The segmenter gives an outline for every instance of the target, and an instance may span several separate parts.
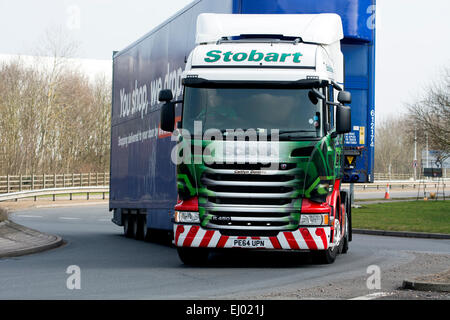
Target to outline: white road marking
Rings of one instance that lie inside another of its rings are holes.
[[[384,297],[394,294],[391,292],[376,292],[366,295],[357,297],[349,299],[350,300],[371,300],[382,297]]]
[[[59,217],[59,219],[66,220],[80,220],[80,218],[66,217]]]
[[[18,217],[31,218],[43,218],[43,216],[31,215],[14,215]]]

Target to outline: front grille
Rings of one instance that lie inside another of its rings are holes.
[[[226,165],[211,165],[206,168],[201,178],[201,182],[204,187],[199,196],[205,198],[206,202],[204,205],[208,222],[206,227],[220,230],[223,234],[232,235],[230,234],[242,235],[261,236],[268,233],[275,234],[283,230],[292,230],[298,227],[298,212],[299,208],[295,209],[293,204],[301,195],[297,192],[303,188],[303,171],[291,164],[283,166],[286,170],[266,170],[263,165],[255,164],[228,164]]]
[[[241,174],[213,174],[209,173],[204,175],[204,178],[219,181],[238,181],[261,182],[284,182],[291,181],[296,177],[292,175],[271,175]]]
[[[290,214],[286,212],[282,211],[277,211],[279,212],[274,211],[272,212],[268,211],[264,212],[258,212],[258,208],[248,208],[252,210],[250,210],[243,212],[237,211],[240,209],[231,207],[232,209],[236,209],[237,210],[220,211],[214,210],[214,215],[219,218],[231,216],[230,212],[235,217],[254,217],[267,218],[268,216],[277,218],[288,217],[290,216]],[[223,219],[221,220],[225,220],[227,219]]]
[[[246,193],[285,193],[292,192],[294,189],[291,187],[275,186],[257,186],[253,185],[249,186],[218,185],[216,186],[209,186],[209,190],[216,192],[223,192]]]
[[[207,212],[209,219],[207,227],[222,229],[240,229],[257,230],[261,229],[270,230],[285,230],[298,223],[298,218],[294,218],[294,217],[288,208],[273,207],[257,208],[259,207],[220,206],[222,207],[207,208]]]
[[[222,163],[218,164],[218,163],[207,164],[208,167],[213,169],[238,170],[266,170],[273,169],[272,167],[272,163],[233,163],[232,164]],[[295,163],[286,163],[288,164],[283,164],[283,170],[293,169],[297,166],[296,165]],[[282,164],[278,164],[277,168],[281,168]]]
[[[208,201],[209,202],[214,204],[223,205],[252,205],[256,204],[254,199],[240,198],[224,197],[220,198],[216,197],[207,197]],[[288,199],[258,199],[258,205],[264,206],[268,206],[272,205],[275,206],[279,206],[286,205],[292,203],[292,199],[286,198]]]

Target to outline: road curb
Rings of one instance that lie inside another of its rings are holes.
[[[405,289],[415,290],[420,291],[427,291],[446,292],[450,292],[450,283],[444,283],[428,282],[416,281],[408,280],[404,280],[403,283],[402,287]]]
[[[8,220],[1,222],[0,225],[0,259],[5,258],[21,256],[46,251],[61,246],[64,242],[60,236],[43,233],[33,229],[20,225]],[[2,245],[2,240],[8,244],[7,246]]]
[[[436,239],[450,239],[450,234],[429,233],[417,232],[395,231],[381,230],[359,229],[352,228],[352,232],[358,234],[376,235],[385,236],[406,237],[411,238],[415,238]]]

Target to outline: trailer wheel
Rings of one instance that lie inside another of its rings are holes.
[[[136,239],[140,240],[144,240],[144,241],[148,239],[148,234],[149,234],[147,226],[147,219],[146,214],[140,214],[136,217],[137,219],[137,224]]]
[[[178,247],[177,249],[179,257],[182,262],[187,265],[203,265],[207,263],[209,254],[209,250],[201,248],[190,248]]]
[[[122,218],[123,226],[123,232],[125,236],[129,238],[130,237],[130,233],[129,222],[128,216],[127,214],[123,214]]]
[[[137,223],[136,219],[137,219],[136,215],[128,214],[124,214],[122,220],[123,218],[123,223],[124,235],[128,238],[136,238],[137,232]]]
[[[135,239],[137,239],[138,229],[138,215],[136,214],[132,214],[134,215],[130,215],[131,219],[130,223],[131,231],[131,237]]]

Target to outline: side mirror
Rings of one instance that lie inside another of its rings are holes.
[[[340,134],[351,132],[351,108],[347,106],[339,105],[337,106],[336,107],[336,131],[339,135]]]
[[[171,90],[170,89],[160,90],[158,100],[161,102],[166,102],[166,103],[172,100],[173,100],[173,94]]]
[[[167,101],[163,106],[161,110],[160,119],[160,125],[161,129],[168,132],[173,132],[174,130],[175,114],[175,104]]]
[[[342,91],[338,93],[338,98],[337,98],[340,103],[345,104],[350,104],[351,102],[351,93],[347,91]]]
[[[161,102],[165,102],[161,110],[160,119],[160,123],[161,129],[168,132],[174,132],[175,110],[175,103],[171,102],[173,99],[173,94],[170,89],[166,89],[159,92],[158,100]]]

